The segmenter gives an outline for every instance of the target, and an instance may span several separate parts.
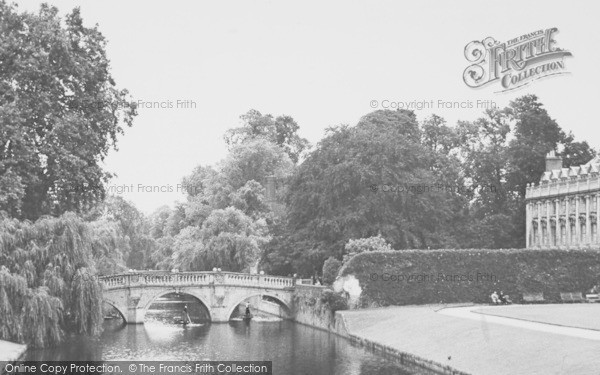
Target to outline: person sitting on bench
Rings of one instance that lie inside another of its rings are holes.
[[[498,295],[496,291],[495,291],[490,295],[493,304],[499,304],[500,302],[499,296]]]
[[[501,292],[500,290],[499,299],[502,304],[508,304],[512,303],[512,302],[509,297],[509,295],[505,295],[502,290]]]

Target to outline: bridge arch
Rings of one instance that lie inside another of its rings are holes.
[[[201,290],[194,290],[194,288],[180,290],[172,288],[166,288],[158,291],[154,293],[147,295],[146,298],[141,299],[138,304],[138,308],[143,310],[141,317],[142,323],[145,319],[146,313],[151,305],[156,302],[157,299],[168,294],[176,293],[188,295],[193,297],[204,306],[208,314],[209,320],[212,320],[213,313],[211,310],[210,305],[206,301],[206,297],[201,293]]]
[[[109,305],[115,309],[119,314],[123,320],[123,322],[127,323],[127,320],[126,315],[123,310],[124,310],[124,308],[120,306],[112,300],[104,298],[103,301],[105,303]]]
[[[267,296],[278,301],[280,305],[285,307],[287,314],[290,315],[292,310],[291,309],[290,304],[286,302],[283,298],[273,293],[265,292],[255,292],[253,293],[249,293],[241,298],[236,299],[232,305],[228,308],[226,318],[230,319],[233,313],[239,304],[240,304],[244,301],[250,298],[260,296]]]

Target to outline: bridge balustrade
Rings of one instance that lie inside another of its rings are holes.
[[[294,278],[251,274],[224,272],[182,272],[174,273],[149,271],[147,272],[131,273],[127,274],[106,276],[100,277],[101,282],[109,289],[137,286],[159,286],[172,285],[176,286],[191,285],[207,285],[216,284],[255,287],[285,288],[294,287],[296,282]]]

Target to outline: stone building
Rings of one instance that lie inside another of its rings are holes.
[[[539,184],[528,184],[526,191],[526,248],[586,249],[591,248],[600,249],[600,239],[598,233],[597,215],[600,210],[600,156],[583,165],[563,169],[562,159],[551,152],[546,156],[546,170],[540,180]]]

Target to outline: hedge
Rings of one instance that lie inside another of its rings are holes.
[[[600,250],[544,250],[522,249],[484,250],[468,249],[470,250],[407,250],[361,253],[350,259],[340,270],[339,276],[354,275],[358,280],[362,289],[360,306],[374,306],[470,302],[485,303],[490,301],[490,294],[494,291],[502,291],[510,296],[513,302],[523,302],[523,293],[543,293],[545,300],[549,302],[560,302],[560,292],[585,292],[595,285],[600,284]]]

